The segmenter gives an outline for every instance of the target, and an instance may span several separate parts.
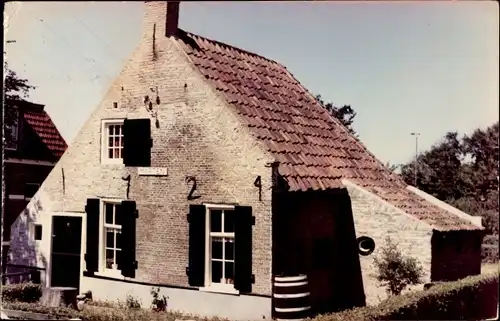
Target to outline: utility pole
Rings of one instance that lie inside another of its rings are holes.
[[[421,133],[415,132],[411,132],[413,133],[409,133],[413,136],[415,136],[415,155],[414,174],[414,187],[418,189],[417,185],[418,167],[418,138],[420,134]]]

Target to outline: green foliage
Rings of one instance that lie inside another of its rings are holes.
[[[417,179],[417,187],[422,190],[470,215],[483,217],[483,224],[490,235],[499,235],[499,123],[498,121],[486,129],[477,129],[470,135],[466,135],[460,139],[456,132],[450,132],[439,142],[418,156],[417,161],[418,174]],[[414,185],[414,161],[402,166],[401,175],[408,185]],[[487,251],[495,254],[483,255],[487,261],[498,260],[498,251]]]
[[[42,289],[41,285],[31,283],[31,282],[24,283],[4,285],[1,287],[2,299],[4,301],[10,301],[31,302],[35,302],[39,300],[42,294]]]
[[[423,274],[423,269],[416,259],[411,257],[405,257],[388,236],[386,239],[386,245],[382,247],[380,255],[374,258],[374,264],[377,271],[376,278],[385,286],[388,293],[392,295],[398,295],[409,285],[421,283],[421,278]]]
[[[350,105],[346,105],[339,107],[334,106],[331,102],[325,103],[322,99],[321,95],[318,95],[315,97],[320,104],[334,117],[340,121],[347,129],[350,133],[356,136],[357,135],[352,126],[356,113],[351,107]]]
[[[50,319],[62,319],[77,318],[88,321],[173,321],[179,319],[185,319],[219,321],[226,320],[218,318],[204,318],[191,315],[186,315],[176,312],[154,312],[144,309],[133,309],[121,308],[116,304],[110,304],[104,307],[99,304],[95,305],[87,304],[81,312],[74,309],[61,307],[57,308],[48,307],[37,303],[13,302],[2,302],[2,307],[5,309],[24,311],[49,315]]]
[[[130,309],[139,309],[141,308],[141,304],[140,300],[136,298],[131,295],[127,295],[124,303],[124,307]]]
[[[498,285],[499,271],[493,274],[473,276],[458,281],[439,284],[426,291],[419,291],[397,296],[392,296],[378,305],[352,309],[337,313],[318,316],[312,321],[357,321],[402,320],[482,320],[495,317],[497,312],[498,296]]]
[[[152,287],[150,291],[151,296],[153,297],[152,304],[152,310],[156,312],[165,311],[166,311],[167,307],[167,300],[168,298],[163,295],[160,296],[160,288],[158,287]]]

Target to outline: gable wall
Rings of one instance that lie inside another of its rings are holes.
[[[256,222],[253,231],[253,272],[255,276],[254,293],[267,295],[271,294],[271,210],[270,205],[271,169],[265,165],[272,160],[250,137],[246,128],[238,122],[235,114],[221,102],[206,84],[204,79],[194,71],[174,41],[160,37],[156,39],[158,60],[152,61],[152,41],[147,37],[134,52],[120,75],[115,81],[97,109],[92,114],[66,152],[45,181],[22,215],[13,226],[11,252],[12,261],[20,264],[36,261],[39,266],[45,265],[50,252],[49,231],[51,212],[84,212],[86,198],[97,197],[125,199],[127,182],[121,178],[131,174],[130,199],[137,201],[139,213],[137,225],[137,258],[139,267],[136,273],[136,281],[187,286],[186,268],[187,264],[188,225],[186,219],[190,203],[197,204],[204,202],[216,203],[221,202],[252,206]],[[155,118],[151,120],[153,144],[152,153],[152,166],[168,167],[168,177],[146,177],[137,175],[137,169],[126,168],[121,165],[100,165],[100,142],[101,120],[111,118],[141,118],[150,117],[142,102],[143,95],[148,95],[154,99],[156,95],[149,89],[157,87],[161,103],[158,109],[159,129],[155,125]],[[27,232],[27,223],[38,221],[45,225],[44,239],[36,252]],[[187,175],[196,176],[199,199],[188,202],[186,198],[191,186],[184,183]],[[262,202],[258,198],[258,189],[252,184],[258,175],[262,176]],[[118,109],[113,108],[114,101],[118,102]],[[85,288],[85,277],[81,288]]]
[[[405,256],[410,256],[416,258],[422,266],[424,270],[423,284],[430,282],[431,262],[431,249],[432,228],[427,224],[413,218],[360,187],[344,179],[343,183],[346,187],[350,195],[356,233],[356,237],[365,236],[371,237],[375,242],[375,249],[373,253],[368,256],[360,256],[360,260],[367,305],[375,304],[387,297],[385,290],[376,279],[372,276],[376,271],[373,265],[373,258],[381,253],[380,249],[385,245],[385,237],[389,236]],[[417,286],[421,289],[422,285]]]

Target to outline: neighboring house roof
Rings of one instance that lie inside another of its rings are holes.
[[[62,156],[68,146],[58,130],[50,117],[45,110],[41,111],[25,111],[23,114],[25,122],[29,125],[38,136],[41,141],[54,156],[58,158]]]
[[[233,106],[256,138],[263,143],[279,164],[279,172],[287,180],[291,191],[323,190],[343,187],[341,180],[348,179],[416,218],[426,222],[438,230],[476,230],[481,228],[435,205],[406,189],[407,184],[399,177],[391,172],[356,138],[337,120],[333,118],[284,66],[276,62],[229,45],[179,30],[178,37],[181,46],[196,67],[229,104]]]
[[[17,158],[55,161],[59,159],[65,151],[68,146],[50,117],[44,109],[44,105],[38,104],[23,100],[19,101],[7,100],[5,104],[5,108],[13,107],[17,108],[19,117],[18,120],[20,124],[20,134],[18,138],[20,141],[16,150],[8,150],[6,157],[13,157]]]

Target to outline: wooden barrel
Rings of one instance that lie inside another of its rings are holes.
[[[296,276],[275,276],[273,282],[274,294],[273,292],[274,308],[274,318],[280,320],[298,320],[306,318],[310,316],[311,308],[309,287],[307,275],[300,275]]]

